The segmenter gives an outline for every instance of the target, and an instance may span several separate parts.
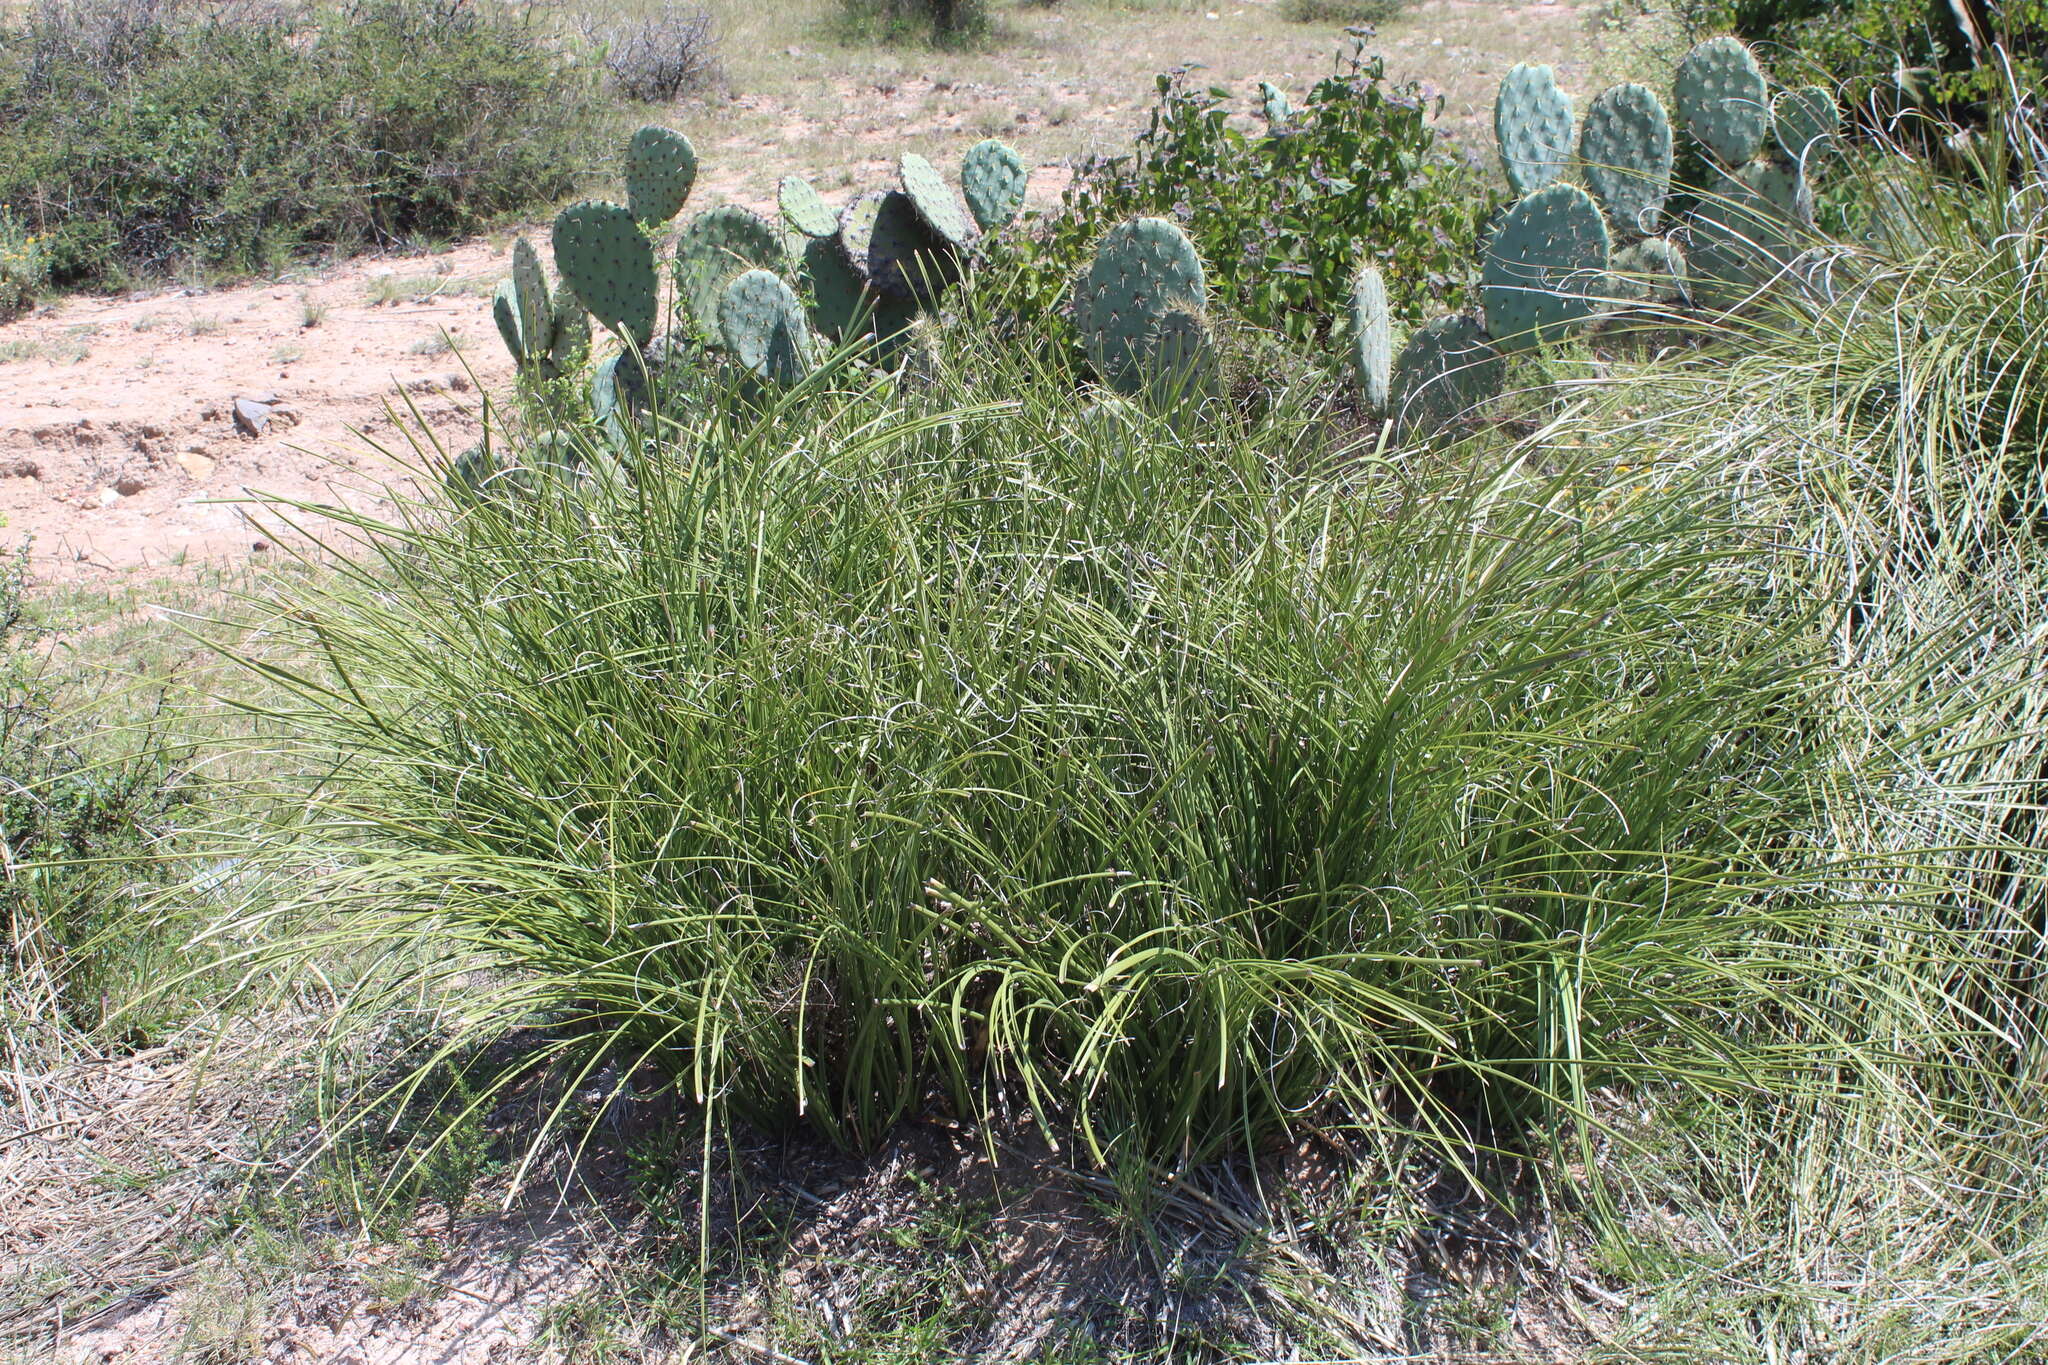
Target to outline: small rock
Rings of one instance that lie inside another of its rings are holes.
[[[204,482],[213,471],[215,462],[208,455],[189,450],[176,456],[176,463],[193,481]]]
[[[270,548],[268,542],[262,539],[258,539],[253,542],[251,547],[253,552],[265,552]]]
[[[20,477],[40,480],[42,476],[42,468],[36,461],[25,458],[21,458],[11,462],[0,465],[0,477]]]
[[[278,406],[281,400],[275,392],[263,391],[236,395],[240,398],[263,405],[273,407]]]
[[[267,405],[247,398],[237,398],[233,405],[234,424],[238,430],[251,437],[261,437],[271,418],[273,410]]]
[[[124,497],[132,497],[142,492],[147,486],[143,480],[133,475],[124,475],[113,486],[118,495]]]
[[[103,487],[96,493],[98,505],[103,508],[115,505],[120,499],[120,495],[113,487]]]

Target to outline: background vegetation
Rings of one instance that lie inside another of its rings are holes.
[[[225,273],[275,269],[301,246],[347,248],[468,233],[508,212],[553,200],[574,189],[598,139],[602,106],[589,68],[569,65],[544,29],[518,11],[451,0],[365,0],[340,6],[139,4],[134,0],[89,0],[14,11],[0,26],[0,202],[40,243],[49,279],[57,285],[104,287],[180,269]]]

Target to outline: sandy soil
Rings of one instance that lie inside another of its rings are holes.
[[[375,506],[372,488],[392,475],[372,445],[408,450],[393,417],[417,414],[438,439],[456,449],[474,437],[483,387],[503,383],[511,368],[476,283],[504,270],[504,249],[474,242],[438,255],[357,261],[296,284],[260,283],[209,291],[179,290],[108,299],[71,297],[1,330],[0,341],[28,355],[0,366],[0,538],[33,537],[32,571],[39,582],[78,581],[121,571],[240,559],[271,548],[237,504],[254,487],[285,497]],[[276,397],[276,413],[260,438],[236,430],[234,399]],[[416,283],[421,292],[379,304],[373,292]],[[441,349],[443,331],[459,349]]]

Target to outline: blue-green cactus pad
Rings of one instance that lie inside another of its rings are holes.
[[[557,216],[552,233],[552,246],[558,272],[592,316],[603,325],[645,346],[651,340],[657,305],[657,290],[651,245],[625,207],[601,201],[583,201],[567,207]]]
[[[1455,433],[1476,409],[1500,394],[1505,381],[1505,360],[1473,316],[1460,314],[1436,318],[1413,332],[1394,362],[1390,397],[1391,411],[1402,434],[1435,441]]]
[[[796,232],[811,239],[831,237],[838,231],[837,216],[807,180],[800,176],[792,174],[784,177],[779,186],[778,203],[783,219]]]
[[[757,267],[779,273],[788,267],[788,258],[784,238],[773,224],[742,206],[725,205],[694,216],[677,240],[674,267],[677,289],[693,321],[708,336],[718,335],[718,308],[726,286],[740,272]]]
[[[690,140],[678,131],[645,125],[630,137],[624,159],[624,173],[630,210],[637,221],[651,225],[666,222],[677,214],[687,201],[697,173],[697,158]]]
[[[1490,241],[1482,273],[1481,292],[1489,333],[1502,349],[1521,349],[1554,339],[1570,325],[1590,316],[1605,281],[1611,242],[1605,220],[1590,197],[1575,185],[1552,185],[1516,203]]]
[[[1360,268],[1354,280],[1349,307],[1349,339],[1352,368],[1367,406],[1375,412],[1383,412],[1388,405],[1392,358],[1392,317],[1383,277],[1377,268],[1367,265]]]
[[[1770,125],[1767,85],[1761,69],[1749,48],[1736,38],[1724,36],[1708,39],[1694,47],[1680,63],[1674,83],[1674,96],[1681,121],[1694,137],[1725,165],[1737,166],[1752,159],[1761,150]]]
[[[1551,66],[1517,63],[1499,86],[1494,113],[1494,127],[1505,174],[1517,194],[1527,194],[1557,180],[1567,170],[1572,152],[1573,111],[1570,96],[1557,88]]]
[[[726,286],[719,308],[720,331],[728,351],[756,376],[784,386],[799,381],[813,366],[813,346],[801,301],[782,279],[769,271],[754,269],[742,273]]]
[[[927,226],[940,238],[957,248],[969,245],[978,233],[974,222],[955,194],[929,160],[917,153],[904,153],[899,160],[899,172],[904,190]]]
[[[1019,153],[999,140],[987,139],[972,147],[963,159],[961,177],[963,195],[976,222],[984,232],[996,231],[1014,221],[1022,207],[1028,183],[1028,169]]]
[[[1631,236],[1655,231],[1662,206],[1669,193],[1674,154],[1672,133],[1666,110],[1654,91],[1640,84],[1626,83],[1611,87],[1592,100],[1582,124],[1578,151],[1588,189],[1602,202],[1616,231]]]

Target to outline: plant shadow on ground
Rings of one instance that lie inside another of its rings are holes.
[[[431,1338],[437,1314],[479,1298],[460,1289],[462,1268],[477,1261],[534,1265],[523,1284],[538,1349],[570,1360],[773,1359],[891,1363],[942,1360],[1189,1361],[1586,1343],[1589,1319],[1618,1302],[1591,1280],[1581,1248],[1564,1244],[1524,1166],[1489,1161],[1490,1193],[1423,1153],[1372,1150],[1320,1133],[1186,1171],[1133,1209],[1115,1174],[1077,1169],[1022,1117],[1004,1133],[938,1116],[898,1123],[871,1152],[851,1153],[807,1132],[708,1127],[704,1112],[653,1072],[628,1078],[609,1065],[573,1085],[539,1071],[477,1108],[470,1102],[523,1062],[528,1045],[494,1044],[469,1062],[473,1086],[450,1069],[409,1097],[403,1116],[358,1128],[307,1169],[313,1191],[272,1206],[274,1211],[348,1208],[385,1245],[411,1249],[417,1277],[403,1297],[379,1288],[377,1272],[326,1281],[329,1301],[354,1300],[343,1316],[415,1324]],[[374,1089],[409,1083],[411,1047],[379,1066]],[[298,1143],[329,1142],[331,1113],[296,1128]]]

